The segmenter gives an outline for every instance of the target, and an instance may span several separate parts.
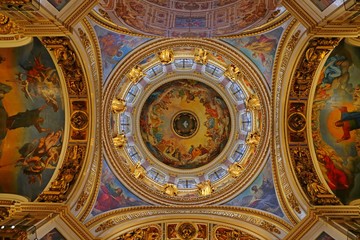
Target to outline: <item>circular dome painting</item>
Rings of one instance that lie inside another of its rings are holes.
[[[161,162],[171,167],[182,169],[191,169],[203,166],[210,162],[219,155],[224,148],[228,140],[231,128],[229,110],[223,98],[214,89],[203,83],[198,81],[182,79],[166,83],[159,87],[149,95],[142,108],[140,117],[141,135],[144,142],[150,152]]]

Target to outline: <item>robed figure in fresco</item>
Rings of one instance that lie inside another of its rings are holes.
[[[336,141],[339,142],[350,139],[350,133],[352,130],[359,129],[360,127],[360,112],[348,112],[347,107],[343,106],[338,108],[340,110],[341,114],[341,119],[335,122],[335,124],[337,127],[341,127],[343,131],[343,136],[339,139]]]

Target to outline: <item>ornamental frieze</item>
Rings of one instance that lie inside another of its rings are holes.
[[[321,181],[315,168],[314,161],[311,157],[308,142],[306,128],[308,126],[306,114],[307,114],[308,99],[311,87],[313,83],[315,74],[320,63],[334,47],[338,44],[340,39],[336,38],[316,38],[309,41],[307,48],[303,52],[296,70],[293,76],[292,83],[290,87],[290,93],[287,114],[287,133],[289,144],[290,156],[293,168],[295,172],[297,179],[300,184],[310,203],[314,205],[334,205],[341,204],[338,198],[332,193],[328,189]]]

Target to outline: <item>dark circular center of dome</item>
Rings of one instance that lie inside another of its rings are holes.
[[[198,121],[194,114],[190,112],[186,111],[177,114],[173,120],[173,129],[175,133],[181,137],[187,138],[192,136],[197,132],[198,128]]]
[[[147,148],[156,159],[171,167],[183,169],[193,169],[207,164],[216,158],[224,148],[229,138],[231,127],[230,112],[225,102],[219,93],[209,86],[201,82],[192,80],[183,79],[170,82],[164,84],[152,92],[146,100],[141,110],[140,121],[140,130],[142,138]]]

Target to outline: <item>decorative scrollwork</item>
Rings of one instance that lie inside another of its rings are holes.
[[[207,50],[200,48],[195,48],[194,56],[194,60],[197,64],[198,63],[205,65],[208,61],[208,57],[209,53]]]
[[[177,196],[178,192],[178,190],[176,186],[174,184],[166,183],[163,187],[162,193],[163,191],[163,193],[168,195],[171,196]]]
[[[147,74],[143,73],[142,69],[141,67],[137,65],[138,66],[136,66],[130,70],[130,71],[127,75],[127,77],[131,82],[136,83]]]
[[[229,79],[233,81],[237,80],[241,80],[243,77],[243,73],[240,68],[234,65],[234,64],[230,64],[232,65],[229,65],[224,73],[224,76],[228,77]]]
[[[155,240],[160,240],[161,238],[161,231],[159,226],[155,225],[153,225],[143,228],[138,228],[121,235],[121,236],[116,239],[119,240],[134,240],[132,239],[140,240],[144,240],[148,239]]]
[[[125,134],[121,133],[123,134],[119,134],[113,138],[113,142],[114,146],[118,148],[122,148],[127,142]]]
[[[249,133],[245,141],[248,146],[253,150],[251,151],[255,151],[256,147],[257,147],[260,141],[260,136],[259,132],[255,131],[256,132]]]
[[[78,62],[75,52],[72,48],[69,39],[65,37],[44,37],[42,40],[44,44],[46,44],[53,52],[57,60],[58,65],[61,67],[64,74],[65,79],[67,83],[69,93],[75,95],[83,95],[87,93],[87,91],[83,72],[79,63]]]
[[[228,171],[230,175],[234,178],[235,178],[241,175],[241,174],[245,169],[240,163],[236,162],[229,166]]]
[[[159,51],[157,56],[158,56],[159,61],[163,64],[169,64],[173,62],[174,60],[174,53],[172,49],[166,49],[161,51]]]
[[[113,113],[119,114],[120,113],[126,110],[126,101],[122,99],[119,99],[115,98],[114,100],[113,98],[112,105],[112,109]]]
[[[322,38],[317,38],[311,40],[305,53],[302,57],[295,73],[293,82],[293,86],[292,90],[291,95],[295,97],[306,97],[308,96],[313,77],[321,61],[326,55],[328,53],[337,45],[340,40],[339,38],[332,38],[328,39]]]
[[[251,94],[248,98],[246,104],[246,109],[249,111],[261,110],[261,104],[259,99],[257,95],[255,94]]]
[[[8,34],[12,34],[17,32],[18,31],[18,27],[17,26],[9,17],[5,15],[0,13],[0,34],[4,35]]]
[[[65,162],[59,170],[59,173],[55,181],[52,182],[49,190],[45,191],[38,197],[38,201],[43,202],[62,202],[66,200],[67,193],[71,186],[75,181],[76,176],[80,170],[82,161],[85,157],[85,153],[86,147],[84,146],[74,145],[69,147],[66,154]]]
[[[199,195],[206,196],[212,194],[212,193],[215,189],[211,184],[210,180],[205,180],[207,181],[202,182],[197,185]]]
[[[317,175],[310,157],[308,150],[305,146],[303,147],[298,146],[296,147],[291,147],[290,149],[296,172],[301,185],[305,191],[311,203],[315,205],[328,205],[326,204],[333,205],[340,204],[340,201],[322,185]]]
[[[131,169],[130,169],[134,177],[138,179],[143,179],[145,177],[146,173],[145,169],[142,167],[140,162],[137,163],[137,164],[131,167]]]

